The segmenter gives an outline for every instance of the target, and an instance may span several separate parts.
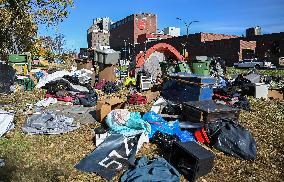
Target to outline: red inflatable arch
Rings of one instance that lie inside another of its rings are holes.
[[[136,57],[136,68],[140,68],[149,57],[152,54],[156,51],[161,52],[163,52],[173,56],[175,56],[173,57],[180,61],[184,61],[184,57],[172,46],[168,44],[164,43],[158,43],[153,46],[146,51],[146,55],[144,52],[139,53]]]

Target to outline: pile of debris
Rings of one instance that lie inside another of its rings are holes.
[[[217,67],[213,75],[209,75],[207,62],[195,62],[195,64],[206,64],[206,74],[202,76],[197,74],[187,73],[173,73],[165,75],[161,83],[151,75],[143,70],[137,72],[136,78],[127,77],[123,79],[113,79],[113,65],[103,66],[97,79],[95,71],[84,69],[69,71],[58,71],[52,72],[40,70],[34,70],[35,79],[27,77],[34,82],[20,81],[22,85],[26,86],[24,90],[41,89],[45,91],[44,98],[36,103],[28,106],[32,113],[27,113],[27,119],[22,127],[22,131],[27,134],[45,134],[50,135],[71,132],[79,128],[78,115],[66,115],[71,113],[66,110],[60,104],[70,107],[73,113],[77,111],[84,115],[89,111],[82,108],[88,108],[95,113],[93,117],[101,126],[93,130],[96,148],[74,166],[77,170],[87,172],[94,172],[110,181],[120,171],[125,171],[121,178],[121,181],[145,180],[150,181],[179,181],[182,174],[188,181],[194,181],[198,178],[209,173],[213,167],[215,154],[206,147],[214,148],[229,156],[252,161],[256,159],[257,145],[255,140],[251,133],[238,122],[241,110],[250,110],[249,96],[253,96],[258,99],[263,98],[275,97],[268,94],[274,93],[276,89],[269,86],[276,79],[263,76],[255,72],[237,75],[232,79],[227,79],[221,71],[222,65]],[[151,161],[146,158],[136,159],[137,154],[144,144],[149,142],[157,145],[164,153],[163,157],[157,157]],[[14,128],[13,112],[0,110],[0,137]],[[141,107],[151,106],[144,112],[133,111],[127,108],[136,106]],[[283,87],[277,89],[283,100]],[[24,80],[21,77],[17,75],[17,79]],[[57,108],[51,108],[58,104]],[[12,80],[9,86],[13,85]]]

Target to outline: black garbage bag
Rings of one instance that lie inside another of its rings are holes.
[[[169,101],[168,101],[166,106],[163,108],[162,113],[162,114],[177,115],[181,115],[182,111],[180,106],[179,104],[175,104]]]
[[[237,101],[233,106],[244,110],[250,111],[251,109],[251,108],[248,98],[245,96],[239,95],[238,99],[238,103]]]
[[[14,84],[15,80],[16,72],[13,68],[13,67],[7,64],[4,64],[0,63],[0,93],[7,93],[11,92],[11,91],[10,87]]]
[[[174,135],[171,135],[164,133],[159,132],[161,131],[157,131],[153,136],[150,141],[152,141],[150,142],[156,144],[163,149],[168,150],[170,150],[172,147],[173,142],[176,141],[180,141],[178,137],[179,136]]]
[[[215,148],[225,153],[226,154],[239,158],[247,160],[255,160],[256,158],[256,153],[257,151],[255,139],[253,137],[250,132],[240,125],[233,121],[231,120],[223,119],[212,123],[208,123],[206,126],[207,132],[210,139],[211,145]]]
[[[119,87],[113,82],[106,82],[105,86],[103,88],[103,92],[107,94],[115,93],[115,92],[119,91]]]

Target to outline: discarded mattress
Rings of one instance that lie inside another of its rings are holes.
[[[33,115],[27,119],[27,120],[22,129],[24,133],[33,134],[60,134],[69,132],[79,128],[79,125],[75,123],[73,118],[66,117],[62,115],[56,115],[52,113],[42,113],[44,114],[37,115]]]
[[[7,132],[13,129],[14,127],[13,118],[14,120],[14,114],[11,113],[3,110],[0,110],[0,137],[1,137]]]

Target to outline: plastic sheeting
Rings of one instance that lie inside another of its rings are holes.
[[[130,137],[126,137],[121,134],[113,134],[106,138],[104,142],[99,145],[94,151],[83,159],[75,166],[78,170],[86,172],[95,172],[101,176],[109,180],[115,176],[117,172],[126,168],[130,165],[133,165],[135,160],[135,156],[138,151],[139,146],[141,146],[143,142],[141,139],[141,135],[134,136]]]
[[[73,118],[66,117],[62,115],[58,115],[51,113],[42,113],[44,114],[37,115],[33,115],[27,119],[27,120],[22,129],[24,133],[33,134],[60,134],[72,131],[80,127],[79,126],[79,125],[75,123]]]
[[[170,122],[169,123],[166,121],[159,115],[152,111],[145,113],[143,117],[143,120],[148,121],[151,125],[151,133],[149,134],[149,138],[152,138],[155,133],[155,132],[159,131],[159,132],[168,134],[173,135],[175,135],[174,134],[178,136],[180,141],[183,142],[192,141],[196,141],[194,135],[187,131],[181,131],[180,126],[179,128],[179,123],[178,121]]]
[[[7,132],[14,128],[14,122],[13,124],[14,114],[3,110],[0,110],[0,137],[1,137]]]
[[[107,116],[106,120],[106,124],[109,126],[111,134],[112,133],[117,133],[122,134],[126,136],[132,136],[141,133],[146,133],[146,134],[150,133],[151,129],[151,128],[150,124],[142,119],[140,113],[138,112],[130,112],[130,114],[129,119],[124,111],[122,115],[122,112],[119,110],[112,110]]]

